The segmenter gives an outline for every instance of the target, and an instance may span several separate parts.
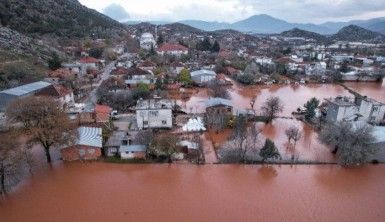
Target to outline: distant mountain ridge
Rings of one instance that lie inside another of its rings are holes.
[[[357,20],[346,22],[329,22],[321,24],[301,23],[292,23],[264,14],[252,16],[244,20],[233,23],[215,22],[196,20],[183,20],[177,22],[206,31],[212,31],[226,29],[232,29],[237,31],[268,34],[280,33],[286,31],[296,28],[303,30],[327,35],[331,35],[336,33],[343,27],[351,25],[356,25],[369,30],[383,34],[385,34],[385,17],[366,20]],[[157,22],[151,22],[152,24],[161,25],[169,23],[170,22]],[[137,24],[141,22],[133,22]]]
[[[349,25],[341,29],[335,34],[331,36],[327,36],[316,33],[303,30],[297,28],[287,31],[281,33],[280,35],[286,37],[300,37],[310,39],[314,39],[320,42],[329,43],[334,40],[335,41],[385,41],[385,36],[379,33],[371,31],[355,25]]]

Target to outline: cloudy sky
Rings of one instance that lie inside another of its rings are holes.
[[[306,22],[319,23],[330,21],[345,21],[355,19],[364,19],[376,17],[385,17],[385,0],[198,0],[155,0],[79,0],[82,4],[101,12],[108,6],[112,4],[117,4],[121,6],[128,12],[131,20],[138,20],[151,21],[149,20],[174,21],[192,19],[211,21],[230,22],[235,22],[256,14],[266,14],[292,22],[308,23]]]

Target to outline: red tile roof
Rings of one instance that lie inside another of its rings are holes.
[[[166,43],[164,44],[160,47],[157,49],[157,51],[162,52],[179,51],[188,51],[188,48],[179,44],[174,44]]]
[[[108,114],[112,112],[112,108],[108,106],[104,105],[98,105],[98,103],[95,107],[95,112],[98,113],[108,113]]]
[[[148,60],[147,60],[143,62],[138,65],[138,67],[156,67],[156,64]]]
[[[97,59],[92,57],[84,57],[80,59],[79,62],[85,64],[94,63],[98,63],[101,61]]]

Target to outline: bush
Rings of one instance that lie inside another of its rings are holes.
[[[238,82],[243,84],[248,85],[254,84],[254,76],[250,74],[241,74],[243,75],[238,75],[236,79]]]

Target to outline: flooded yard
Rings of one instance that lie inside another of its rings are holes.
[[[322,102],[327,98],[335,97],[340,95],[345,96],[354,96],[340,85],[332,84],[282,85],[262,86],[241,86],[236,83],[229,88],[230,98],[234,106],[234,110],[245,109],[249,109],[251,100],[255,97],[255,108],[258,114],[261,112],[261,107],[267,98],[271,96],[278,96],[282,101],[284,105],[284,109],[280,116],[292,118],[291,119],[283,119],[281,118],[274,120],[272,124],[259,124],[259,128],[263,131],[261,139],[268,138],[272,139],[275,143],[280,151],[281,155],[286,159],[290,158],[293,155],[303,161],[310,161],[333,162],[334,158],[329,149],[318,141],[318,134],[308,125],[296,120],[292,117],[292,113],[302,106],[313,97],[317,98]],[[207,89],[190,89],[191,98],[179,101],[183,110],[188,113],[203,113],[205,110],[205,101],[210,97]],[[357,91],[363,95],[366,95],[381,102],[385,102],[385,83],[361,82],[349,82],[344,84],[352,89]],[[284,131],[291,126],[296,126],[302,131],[302,138],[297,144],[295,148],[288,149],[287,138]],[[217,148],[231,136],[231,131],[227,130],[224,132],[217,133],[209,131],[207,139],[210,139]]]
[[[380,165],[354,169],[344,169],[337,166],[273,166],[207,165],[203,166],[187,165],[121,165],[98,163],[86,163],[60,164],[35,175],[31,181],[26,181],[20,189],[12,194],[5,200],[0,201],[0,221],[10,222],[93,221],[223,221],[334,221],[384,221],[385,209],[383,188],[385,184],[385,165]]]

